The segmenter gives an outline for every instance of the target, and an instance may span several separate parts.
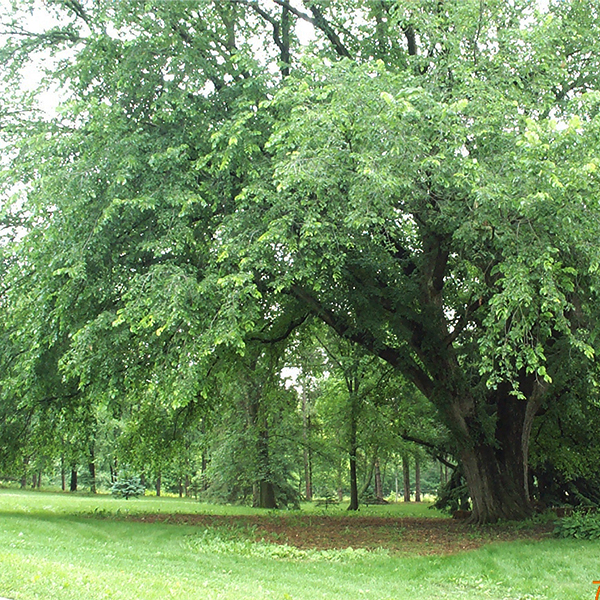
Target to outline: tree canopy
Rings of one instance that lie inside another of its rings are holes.
[[[529,443],[535,414],[560,404],[575,381],[587,378],[586,402],[597,402],[595,375],[599,240],[600,6],[577,0],[550,1],[544,9],[532,0],[352,0],[221,0],[91,2],[66,0],[46,4],[57,25],[29,32],[25,13],[39,6],[32,0],[10,9],[3,19],[3,76],[18,99],[5,98],[0,117],[6,153],[2,178],[4,200],[0,220],[10,239],[2,244],[1,335],[5,342],[0,375],[2,402],[22,410],[48,402],[113,403],[126,398],[150,398],[175,406],[211,404],[210,383],[216,364],[280,342],[310,318],[319,319],[339,335],[387,362],[429,400],[449,432],[469,488],[476,522],[529,515]],[[61,88],[64,101],[54,117],[36,111],[35,96],[19,97],[17,84],[27,62],[44,59],[49,67],[40,89]],[[299,23],[311,27],[312,41],[299,43]]]

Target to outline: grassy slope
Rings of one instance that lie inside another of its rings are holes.
[[[476,551],[444,557],[396,557],[383,554],[339,553],[332,556],[316,553],[302,560],[277,559],[267,553],[240,552],[240,546],[206,540],[197,528],[181,526],[91,519],[76,513],[89,513],[99,506],[105,512],[118,507],[145,512],[191,512],[207,506],[176,500],[142,499],[125,502],[111,499],[0,491],[0,595],[16,599],[98,599],[149,600],[173,597],[185,599],[339,599],[369,599],[373,600],[431,598],[554,600],[593,599],[597,590],[591,581],[600,579],[600,543],[554,540],[537,543],[498,544]]]

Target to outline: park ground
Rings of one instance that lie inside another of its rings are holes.
[[[349,515],[340,507],[304,506],[302,511],[260,511],[243,507],[221,507],[172,498],[145,498],[118,500],[111,497],[32,492],[0,489],[0,595],[14,600],[45,599],[96,599],[149,600],[175,597],[185,599],[359,599],[384,600],[447,598],[514,600],[578,600],[595,598],[600,578],[600,542],[554,539],[551,523],[543,522],[476,528],[448,518],[422,504],[365,507],[357,515]]]

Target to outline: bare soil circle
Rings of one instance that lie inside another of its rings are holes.
[[[448,554],[475,549],[490,543],[523,540],[535,541],[548,537],[553,527],[549,524],[521,526],[514,524],[493,525],[482,527],[469,525],[461,521],[442,518],[396,518],[363,516],[291,515],[228,516],[193,514],[147,514],[131,516],[127,519],[151,523],[167,523],[206,528],[239,528],[246,531],[257,541],[288,545],[303,549],[332,549],[361,548],[369,550],[386,549],[392,553],[428,555]]]

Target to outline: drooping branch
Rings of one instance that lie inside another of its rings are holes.
[[[275,344],[285,340],[299,327],[307,320],[311,313],[307,312],[295,319],[291,319],[286,323],[282,323],[278,322],[270,327],[269,331],[265,333],[266,326],[261,331],[261,335],[256,335],[249,338],[250,340],[268,344]]]
[[[295,284],[291,286],[290,293],[299,300],[303,302],[314,315],[337,332],[340,336],[355,342],[370,352],[376,355],[401,372],[416,385],[419,390],[427,397],[431,396],[434,385],[431,379],[418,363],[408,354],[381,342],[371,332],[354,330],[345,318],[336,314],[322,305],[310,292]]]

